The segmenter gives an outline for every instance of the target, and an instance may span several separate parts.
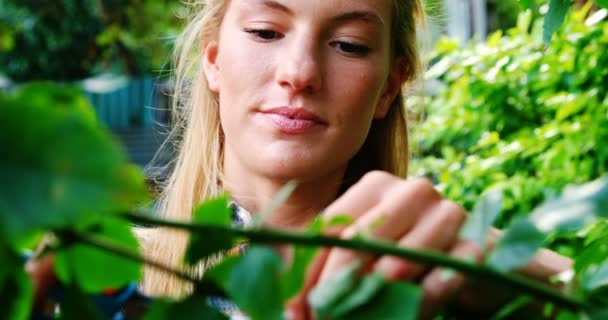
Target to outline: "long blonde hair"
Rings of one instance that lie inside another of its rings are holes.
[[[222,193],[223,169],[223,138],[220,123],[217,97],[209,90],[202,66],[201,51],[205,44],[216,38],[230,0],[206,0],[190,4],[193,14],[189,24],[177,40],[174,53],[175,83],[171,140],[177,144],[177,156],[171,165],[172,171],[159,199],[159,214],[162,218],[189,221],[195,204]],[[355,182],[367,171],[378,169],[403,177],[407,175],[408,152],[407,113],[401,91],[384,119],[374,121],[367,139],[362,148],[350,162],[343,183],[343,190]],[[418,78],[421,68],[417,42],[417,30],[424,21],[424,12],[421,0],[393,0],[392,51],[395,61],[401,61],[405,76],[404,86]],[[176,231],[159,228],[141,233],[143,253],[151,259],[183,269],[182,261],[188,238],[187,234]],[[143,291],[150,295],[179,296],[188,291],[188,284],[168,274],[152,268],[146,268],[141,286]],[[202,276],[203,265],[191,271]]]

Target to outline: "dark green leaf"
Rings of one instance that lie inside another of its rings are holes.
[[[467,219],[461,231],[460,236],[463,239],[470,240],[476,243],[481,248],[485,248],[485,244],[489,229],[502,209],[502,192],[495,190],[487,193],[480,199],[472,213]]]
[[[530,296],[526,295],[521,295],[511,302],[507,304],[503,307],[493,316],[492,315],[492,320],[509,319],[513,318],[515,312],[528,305],[534,301]]]
[[[48,85],[36,85],[35,90],[27,86],[23,90],[28,92],[27,97],[0,95],[0,117],[11,120],[0,123],[0,145],[3,149],[3,155],[0,159],[0,175],[3,179],[0,189],[0,237],[13,241],[41,229],[83,225],[97,221],[100,216],[130,210],[136,203],[145,199],[146,193],[143,175],[137,168],[129,164],[125,155],[111,136],[91,119],[89,107],[84,98],[74,95],[73,90]]]
[[[91,296],[84,293],[76,286],[70,286],[65,289],[60,305],[61,315],[60,319],[64,320],[79,320],[83,319],[92,320],[102,320],[104,317],[91,299]]]
[[[418,287],[409,283],[397,282],[392,282],[387,284],[383,288],[370,302],[354,310],[341,319],[358,320],[381,319],[386,320],[402,320],[417,319],[419,307],[422,300],[422,290]]]
[[[381,274],[373,273],[363,278],[351,292],[344,298],[339,301],[331,310],[331,318],[338,318],[345,315],[355,309],[362,306],[370,301],[383,287],[386,283],[385,279]]]
[[[66,248],[59,250],[55,258],[55,272],[64,284],[76,284],[86,292],[91,293],[98,293],[105,289],[119,289],[131,282],[139,280],[141,273],[141,264],[109,252],[84,244],[74,244]],[[97,235],[110,240],[123,247],[137,253],[139,248],[138,241],[134,236],[128,223],[121,221],[109,219],[91,231]]]
[[[591,267],[586,270],[583,275],[581,282],[582,287],[589,292],[596,290],[602,287],[608,286],[608,259],[605,262],[596,267]],[[606,260],[608,257],[604,257]]]
[[[209,271],[206,276],[216,281],[227,293],[231,301],[235,303],[239,308],[253,320],[274,319],[282,319],[283,307],[280,279],[282,264],[281,260],[274,250],[264,247],[251,246],[245,255],[237,257],[231,257]]]
[[[204,234],[193,233],[184,257],[187,264],[193,265],[213,254],[232,248],[234,239],[229,235],[222,232],[208,232]],[[228,205],[228,199],[226,195],[218,198],[209,200],[202,204],[194,211],[193,222],[203,224],[223,226],[228,226],[231,224],[232,212]]]
[[[318,318],[324,318],[330,314],[333,307],[355,287],[356,283],[356,274],[360,266],[360,262],[354,262],[341,269],[324,281],[316,285],[309,293],[307,298],[310,305],[314,311]]]
[[[596,264],[598,264],[605,260],[608,256],[608,239],[600,239],[585,247],[580,254],[575,257],[574,266],[574,270],[578,273],[590,266]]]
[[[608,175],[596,180],[580,186],[573,186],[566,188],[559,198],[544,203],[533,211],[530,215],[531,219],[537,227],[544,232],[553,231],[574,231],[578,230],[584,226],[596,221],[600,218],[608,218]]]
[[[23,265],[23,259],[17,255],[10,249],[1,242],[0,243],[0,301],[2,301],[2,306],[0,309],[0,319],[23,320],[28,319],[32,308],[33,298],[33,286],[30,277],[25,273]]]
[[[549,9],[546,16],[544,21],[543,32],[543,40],[547,43],[551,40],[552,36],[562,25],[570,7],[572,3],[571,0],[550,0]]]
[[[524,218],[520,218],[513,221],[499,242],[496,248],[491,253],[487,261],[488,265],[501,271],[509,271],[522,266],[530,260],[542,245],[546,236],[536,228],[531,222]]]
[[[608,9],[608,0],[596,0],[597,4],[599,7]]]
[[[143,318],[145,320],[154,320],[183,319],[185,320],[190,319],[197,320],[201,319],[208,320],[217,320],[230,319],[225,315],[220,313],[209,306],[206,298],[204,297],[194,295],[189,297],[182,301],[176,302],[160,299],[155,301]]]

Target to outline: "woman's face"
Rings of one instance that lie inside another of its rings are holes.
[[[392,67],[390,49],[391,0],[232,0],[224,17],[217,42],[209,43],[204,52],[205,71],[211,90],[219,95],[221,125],[225,135],[224,157],[227,170],[233,166],[276,179],[295,179],[305,181],[342,172],[365,141],[373,119],[384,117],[400,86],[401,74]]]

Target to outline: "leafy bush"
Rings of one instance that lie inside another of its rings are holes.
[[[517,27],[510,30],[504,35],[500,32],[494,34],[484,43],[472,44],[460,51],[454,43],[444,39],[438,46],[437,61],[428,73],[429,78],[438,79],[445,85],[429,103],[427,117],[417,130],[422,139],[420,143],[420,159],[413,164],[415,174],[433,177],[445,195],[471,208],[481,194],[492,189],[504,190],[505,197],[498,225],[503,226],[517,216],[526,215],[539,203],[554,196],[568,184],[588,182],[608,172],[608,99],[606,88],[608,81],[608,24],[603,21],[607,13],[604,8],[585,20],[587,10],[583,9],[570,15],[563,29],[547,46],[544,42],[540,23],[535,23],[530,34],[530,13],[520,16]]]
[[[31,0],[14,1],[10,0],[0,2],[0,72],[16,81],[45,80],[71,81],[81,79],[103,71],[110,71],[135,75],[159,73],[167,61],[175,35],[180,26],[181,20],[176,16],[182,8],[182,3],[173,0],[157,1],[109,1],[69,0],[46,2]]]

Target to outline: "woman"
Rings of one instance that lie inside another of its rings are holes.
[[[428,181],[420,179],[404,180],[407,170],[407,124],[402,88],[412,85],[421,71],[417,40],[418,27],[424,23],[424,12],[420,0],[209,0],[197,8],[197,13],[177,42],[177,79],[175,105],[177,113],[175,134],[180,144],[173,171],[161,199],[160,213],[166,218],[188,220],[194,206],[201,201],[228,191],[237,205],[245,211],[254,213],[267,206],[276,193],[287,181],[298,180],[298,188],[264,223],[270,228],[297,229],[305,225],[321,211],[328,216],[345,213],[353,218],[353,225],[332,230],[331,235],[347,237],[371,228],[373,237],[394,242],[402,246],[445,251],[456,257],[479,256],[479,249],[470,243],[458,240],[458,233],[466,214],[460,206],[441,197]],[[419,279],[425,293],[425,313],[450,300],[464,286],[463,278],[458,276],[443,281],[440,270],[429,271],[415,264],[389,257],[374,259],[349,250],[331,249],[318,255],[310,268],[304,291],[289,304],[297,317],[306,317],[305,291],[357,258],[363,260],[370,270],[379,271],[392,280],[410,281]],[[167,230],[154,230],[143,236],[145,255],[168,264],[179,265],[187,242],[186,235]],[[145,270],[142,289],[146,294],[179,296],[188,290],[188,285],[157,270]],[[568,260],[546,253],[553,260],[547,265],[532,263],[526,272],[532,276],[545,277],[570,267]],[[287,258],[288,250],[279,250]]]

